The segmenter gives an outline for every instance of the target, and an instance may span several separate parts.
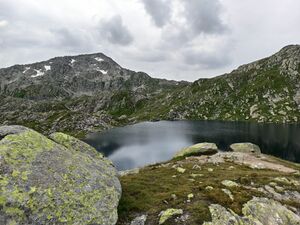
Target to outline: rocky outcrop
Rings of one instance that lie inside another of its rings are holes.
[[[192,146],[185,148],[181,150],[177,153],[175,154],[174,158],[177,158],[191,156],[209,155],[212,155],[218,152],[218,148],[216,144],[212,143],[199,143]]]
[[[251,153],[261,153],[261,151],[259,147],[259,146],[256,145],[251,143],[234,143],[236,144],[231,144],[230,146],[230,150],[234,152],[238,152]]]
[[[212,222],[205,222],[204,225],[223,225],[234,224],[257,225],[296,225],[300,224],[300,217],[280,203],[266,198],[259,198],[255,197],[245,204],[242,211],[244,216],[240,216],[236,214],[232,211],[225,208],[219,205],[214,205],[208,206],[212,217]]]
[[[0,186],[1,190],[0,199],[0,224],[6,225],[17,224],[39,225],[46,224],[88,224],[111,225],[117,223],[117,208],[121,193],[121,187],[115,169],[109,160],[104,159],[102,155],[97,153],[95,149],[70,136],[60,133],[56,133],[51,136],[52,140],[44,136],[33,130],[24,127],[16,126],[4,126],[0,128]]]

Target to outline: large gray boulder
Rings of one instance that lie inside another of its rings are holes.
[[[230,146],[230,150],[234,152],[238,152],[251,153],[261,153],[261,151],[259,147],[259,146],[256,145],[251,143],[234,143],[236,144],[231,144]]]
[[[184,148],[177,153],[175,155],[173,158],[178,158],[190,156],[210,155],[212,155],[218,152],[218,148],[216,144],[212,143],[208,143],[204,142],[206,143],[199,143],[189,147],[185,148]]]
[[[88,224],[111,225],[116,223],[117,219],[117,208],[121,193],[121,188],[120,183],[117,177],[117,173],[110,161],[106,159],[93,148],[77,139],[61,133],[51,134],[52,140],[28,128],[17,126],[1,126],[0,132],[0,224],[6,225],[15,224],[41,225],[48,224]]]
[[[209,206],[210,214],[211,212],[212,222],[205,222],[204,225],[227,225],[232,224],[255,225],[300,225],[300,217],[292,211],[280,203],[271,199],[254,197],[254,198],[245,204],[242,210],[244,216],[239,216],[231,210],[227,210],[227,209],[219,205],[215,204]]]

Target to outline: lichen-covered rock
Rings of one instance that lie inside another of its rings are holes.
[[[229,180],[224,180],[221,182],[224,186],[229,187],[236,187],[241,186],[239,184],[233,181]]]
[[[248,218],[254,218],[262,223],[262,224],[267,225],[299,225],[300,223],[300,217],[290,210],[288,209],[280,203],[276,201],[270,199],[264,198],[260,198],[254,197],[254,198],[245,204],[243,208],[243,214]]]
[[[251,143],[234,143],[236,144],[231,144],[230,146],[230,150],[234,152],[238,152],[253,153],[261,153],[261,151],[259,147],[259,146],[256,145]]]
[[[218,148],[216,144],[212,143],[199,143],[192,146],[185,148],[181,150],[176,154],[175,154],[174,158],[177,158],[191,156],[209,155],[212,155],[218,152]]]
[[[181,209],[175,209],[172,208],[168,209],[164,211],[161,212],[160,215],[159,223],[160,225],[165,223],[166,221],[172,217],[177,215],[181,215],[183,214],[183,210]]]
[[[228,210],[222,206],[217,204],[213,204],[209,206],[209,208],[211,215],[212,221],[210,222],[206,222],[202,225],[234,225],[245,224],[249,225],[252,223],[244,223],[244,219],[242,218],[241,218],[231,210]],[[262,224],[258,224],[256,225],[260,225]]]
[[[132,174],[137,174],[141,171],[140,170],[139,168],[134,168],[134,169],[119,171],[118,170],[118,174],[120,177],[125,176]]]
[[[212,220],[211,222],[205,222],[204,225],[227,225],[232,224],[255,225],[300,225],[300,217],[277,201],[272,200],[265,198],[259,198],[255,197],[245,204],[242,211],[244,216],[239,216],[229,209],[229,210],[219,205],[215,204],[208,206],[211,214]]]
[[[0,128],[1,139],[0,142],[0,186],[1,190],[0,199],[0,224],[6,225],[15,224],[41,225],[42,224],[91,224],[108,225],[115,224],[117,220],[117,207],[121,192],[121,187],[114,168],[108,160],[104,160],[101,155],[99,157],[95,150],[78,140],[67,135],[59,134],[52,136],[55,141],[51,140],[40,134],[24,127],[16,126],[5,126]]]

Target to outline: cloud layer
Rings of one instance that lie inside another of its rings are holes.
[[[300,31],[297,27],[300,20],[299,0],[261,0],[257,7],[257,1],[249,0],[238,1],[228,0],[132,0],[125,1],[111,0],[92,0],[88,2],[83,0],[28,0],[24,1],[16,0],[0,0],[0,67],[4,67],[19,63],[28,63],[47,59],[54,56],[97,52],[102,52],[113,58],[123,66],[131,69],[144,71],[153,76],[179,80],[193,80],[203,77],[207,77],[227,72],[239,65],[271,54],[288,44],[297,43]]]

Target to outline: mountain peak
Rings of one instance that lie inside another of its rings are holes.
[[[293,50],[299,50],[300,49],[300,45],[298,44],[290,44],[292,45],[288,45],[282,48],[279,52],[283,52]]]

